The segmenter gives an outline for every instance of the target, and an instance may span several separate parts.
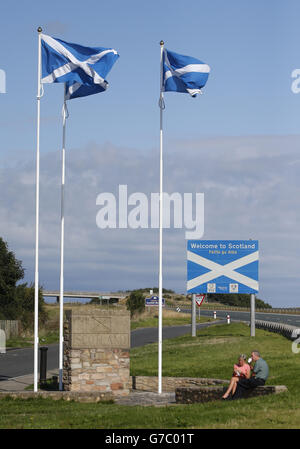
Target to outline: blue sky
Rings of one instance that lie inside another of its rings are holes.
[[[69,146],[83,145],[88,141],[111,141],[112,135],[116,144],[150,148],[156,145],[158,116],[157,103],[159,80],[159,40],[164,39],[166,46],[175,51],[199,57],[211,66],[212,71],[204,96],[193,101],[186,95],[169,94],[167,98],[168,113],[166,117],[167,139],[194,138],[205,135],[298,134],[298,98],[290,92],[290,75],[293,68],[297,67],[297,41],[300,37],[296,20],[300,8],[296,1],[280,2],[256,1],[250,2],[214,0],[210,2],[198,1],[189,2],[189,7],[178,1],[151,2],[131,1],[118,1],[100,2],[87,0],[82,7],[74,7],[73,2],[54,0],[49,6],[36,1],[11,3],[2,6],[1,17],[1,67],[7,72],[7,95],[1,97],[1,108],[5,109],[4,131],[1,138],[8,150],[20,148],[30,152],[34,141],[34,131],[37,60],[37,26],[41,25],[45,32],[63,39],[89,45],[99,45],[117,48],[121,57],[109,75],[110,89],[105,94],[71,102],[70,107],[72,118],[70,122]],[[47,85],[42,105],[42,116],[44,121],[42,150],[46,152],[60,145],[60,133],[56,126],[59,115],[62,92],[62,85]],[[89,116],[81,129],[82,116]],[[13,133],[16,121],[19,127],[19,133]]]
[[[99,186],[83,199],[92,208],[86,212],[91,222],[77,222],[78,226],[93,230],[96,211],[93,207],[99,189],[112,189],[125,180],[123,154],[132,159],[138,171],[146,160],[153,164],[154,174],[158,167],[159,109],[159,41],[163,39],[168,49],[199,58],[210,65],[211,73],[203,95],[195,99],[183,94],[166,93],[165,130],[165,146],[166,168],[172,156],[185,171],[177,176],[186,178],[176,186],[174,174],[167,185],[173,189],[204,192],[210,209],[213,200],[220,214],[216,220],[225,221],[242,220],[245,226],[238,239],[261,233],[262,249],[266,241],[268,268],[265,275],[265,298],[277,305],[282,299],[283,286],[276,275],[272,284],[272,268],[279,271],[280,266],[272,251],[278,238],[293,237],[293,252],[299,245],[296,206],[288,204],[289,188],[294,187],[293,193],[300,191],[298,177],[287,168],[282,174],[276,161],[285,161],[288,167],[297,167],[297,150],[300,122],[300,96],[291,92],[291,72],[300,66],[299,46],[300,32],[298,24],[300,6],[298,1],[260,1],[221,0],[181,2],[177,0],[144,2],[135,0],[102,2],[86,0],[83,4],[54,0],[49,4],[36,1],[7,3],[0,8],[0,69],[5,70],[7,78],[7,94],[0,94],[0,164],[12,171],[8,181],[2,172],[0,180],[5,181],[2,200],[2,236],[8,240],[27,268],[26,280],[33,280],[33,266],[34,248],[22,244],[25,240],[31,243],[34,207],[33,185],[27,197],[19,200],[23,204],[28,200],[28,207],[21,214],[16,197],[28,182],[20,182],[21,173],[32,171],[35,155],[37,68],[37,27],[41,25],[46,34],[83,45],[112,47],[118,50],[120,57],[107,78],[111,86],[106,93],[69,101],[70,116],[67,132],[69,182],[82,183],[99,173]],[[60,169],[58,151],[61,145],[61,112],[63,85],[45,85],[45,94],[41,103],[42,123],[41,136],[42,174],[45,184],[58,192]],[[201,184],[193,185],[186,182],[190,178],[189,161],[182,158],[186,147],[196,148],[190,160],[199,167],[198,176],[208,183],[211,178],[223,176],[222,165],[211,173],[201,171],[207,162],[208,151],[216,151],[228,172],[236,163],[235,155],[248,154],[243,163],[223,184],[223,189],[216,196]],[[41,268],[43,284],[50,289],[58,286],[57,272],[58,250],[56,242],[51,250],[43,252],[49,224],[46,218],[50,207],[54,226],[59,225],[59,198],[46,193],[42,205],[41,258],[47,268]],[[87,285],[78,279],[76,265],[70,273],[66,263],[66,282],[69,287],[97,289],[103,287],[110,289],[110,285],[96,284],[100,271],[86,273]],[[276,202],[275,183],[281,197],[284,216],[266,217],[259,227],[252,223],[253,215],[261,217],[270,198]],[[239,210],[222,209],[217,201],[233,204],[236,200],[232,189],[242,192],[245,181],[249,190],[244,199],[249,206],[242,218]],[[206,216],[206,238],[235,238],[234,232],[240,229],[236,224],[219,235],[210,216]],[[294,273],[288,285],[293,305],[298,301],[295,297],[299,267],[288,251],[283,257],[292,262],[286,278]],[[152,277],[141,273],[140,285],[156,283],[156,246],[147,252],[152,263],[145,269],[154,273]],[[136,191],[150,188],[142,173],[132,172],[128,169]],[[180,282],[176,283],[176,274],[170,274],[165,280],[168,286],[182,292],[185,287],[181,267]],[[274,237],[273,244],[269,243],[270,231],[261,232],[267,221],[269,229],[285,218],[279,231]],[[77,243],[75,235],[65,250],[71,261]],[[99,167],[88,166],[89,158],[92,165],[94,148],[100,150]],[[108,183],[103,173],[102,161],[115,183]],[[257,183],[256,199],[245,176]],[[261,148],[261,153],[251,157],[248,148]],[[153,177],[153,191],[157,191],[159,177]],[[74,160],[81,160],[84,169],[78,171]],[[138,257],[131,267],[131,274],[140,264]],[[265,189],[258,189],[269,177],[270,183]],[[10,220],[20,221],[18,228],[10,225]],[[46,172],[45,161],[54,172]],[[261,176],[249,173],[249,166]],[[133,279],[126,287],[135,286]],[[99,252],[104,243],[99,242]],[[113,165],[107,164],[111,157]],[[276,135],[281,145],[279,150]],[[256,165],[251,165],[256,156]],[[176,258],[182,255],[179,249]]]

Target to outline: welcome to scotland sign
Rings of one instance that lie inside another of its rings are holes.
[[[258,262],[259,258],[258,245],[258,241],[254,240],[188,240],[187,245],[187,293],[258,293]]]

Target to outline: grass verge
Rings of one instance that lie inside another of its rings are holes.
[[[138,328],[153,327],[158,327],[158,312],[157,308],[146,310],[146,311],[140,315],[132,318],[131,323],[131,331]],[[190,314],[180,313],[167,309],[163,309],[163,326],[173,326],[180,325],[191,324],[191,318]],[[212,318],[205,317],[201,317],[199,322],[198,313],[196,319],[198,324],[200,321],[201,323],[213,321]]]

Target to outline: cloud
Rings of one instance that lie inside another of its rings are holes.
[[[196,141],[166,142],[164,157],[164,190],[168,192],[203,192],[205,196],[205,228],[204,239],[258,239],[260,243],[260,297],[273,305],[284,306],[299,305],[296,292],[299,287],[299,259],[300,239],[299,234],[300,210],[299,203],[300,185],[298,171],[300,136],[242,136],[240,137],[209,138]],[[148,150],[117,147],[109,143],[101,145],[90,143],[86,148],[67,150],[65,230],[65,288],[69,290],[115,290],[158,285],[158,247],[159,237],[157,229],[99,229],[96,225],[96,215],[99,209],[95,201],[100,192],[113,192],[117,198],[119,184],[128,184],[128,195],[135,192],[142,192],[148,195],[159,190],[159,149]],[[21,162],[0,171],[1,201],[0,205],[1,223],[1,235],[9,244],[26,269],[26,281],[34,280],[35,199],[35,170],[34,161]],[[40,280],[45,288],[57,289],[59,285],[60,199],[60,152],[52,152],[41,157],[40,230]],[[186,252],[185,229],[166,229],[163,234],[164,242],[163,265],[164,286],[184,293],[186,289]]]

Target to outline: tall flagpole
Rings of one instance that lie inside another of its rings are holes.
[[[160,43],[161,54],[160,57],[160,97],[159,101],[160,113],[160,208],[159,217],[160,217],[159,224],[159,314],[158,337],[158,393],[161,394],[162,392],[162,238],[163,216],[163,111],[164,107],[163,88],[163,57],[164,43],[162,40]]]
[[[37,133],[36,156],[36,212],[35,247],[35,283],[34,306],[34,392],[38,392],[38,347],[39,343],[38,330],[38,313],[39,291],[39,186],[40,164],[40,108],[41,88],[41,37],[42,29],[40,26],[37,31],[38,31],[38,77],[37,100]]]
[[[66,86],[64,86],[64,101],[62,113],[63,119],[63,127],[62,150],[62,169],[61,192],[61,231],[60,254],[60,293],[59,304],[60,314],[59,337],[59,391],[63,390],[63,322],[64,290],[64,205],[65,183],[65,149],[66,127],[66,120],[68,116],[67,112],[66,99]]]

